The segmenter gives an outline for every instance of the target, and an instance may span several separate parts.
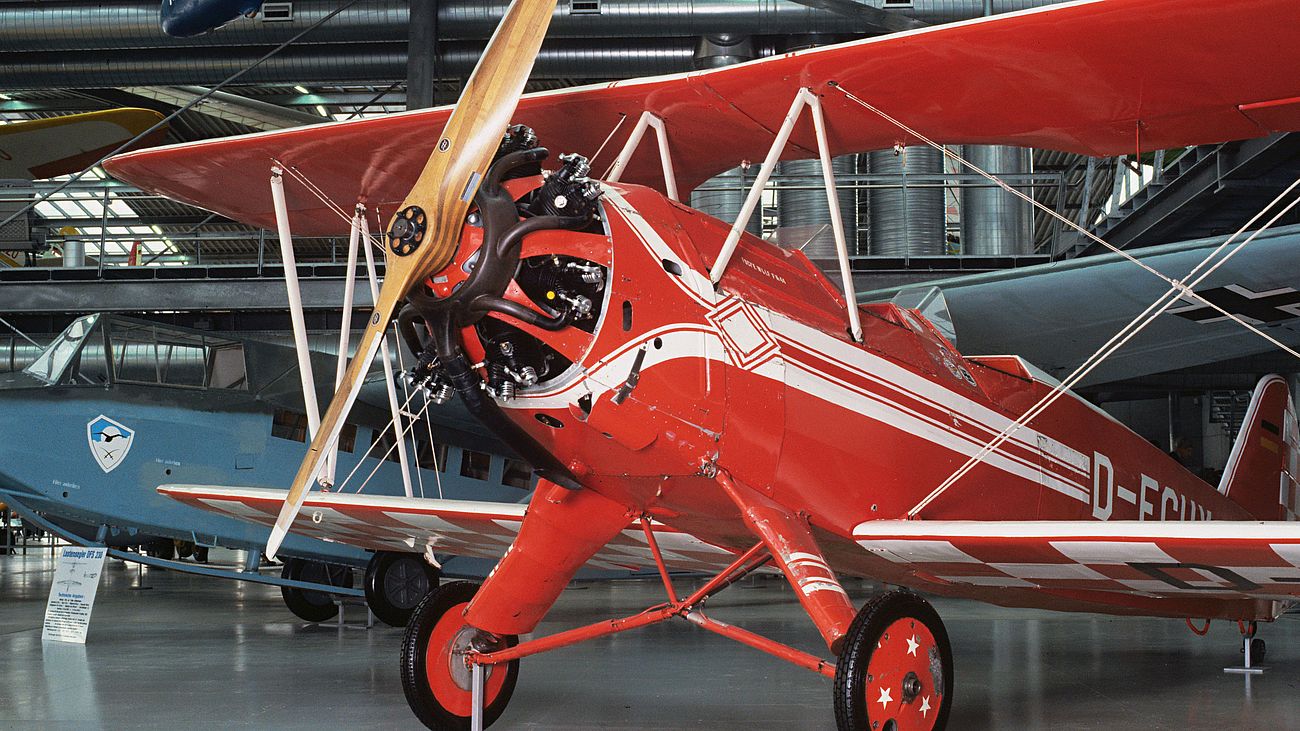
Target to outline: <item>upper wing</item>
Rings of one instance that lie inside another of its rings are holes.
[[[510,546],[519,530],[526,508],[523,504],[401,497],[397,496],[311,492],[290,532],[367,549],[406,552],[424,552],[429,545],[435,553],[496,559]],[[188,485],[162,485],[159,492],[193,507],[272,527],[286,496],[285,490]],[[716,572],[734,560],[733,553],[662,525],[655,525],[655,536],[669,568],[693,571]],[[587,565],[598,568],[634,570],[656,566],[640,525],[632,525],[597,553]]]
[[[1264,599],[1291,600],[1300,595],[1300,523],[1216,521],[1189,522],[1011,521],[867,521],[854,528],[854,539],[870,552],[895,564],[902,564],[921,581],[935,585],[958,584],[995,590],[1012,588],[1058,592],[1087,591],[1167,598]]]
[[[1240,0],[1228,12],[1221,0],[1087,0],[787,54],[721,69],[527,95],[519,103],[514,120],[534,127],[543,144],[557,151],[597,155],[592,167],[599,172],[611,163],[643,110],[663,118],[680,190],[688,191],[716,173],[764,156],[799,87],[809,86],[822,95],[832,155],[917,143],[891,123],[847,99],[832,82],[939,142],[1022,145],[1101,155],[1255,137],[1274,131],[1300,129],[1300,46],[1293,37],[1300,10],[1295,0]],[[401,201],[418,175],[451,110],[439,109],[194,143],[116,157],[105,165],[113,175],[149,190],[264,228],[274,225],[269,187],[261,184],[275,160],[294,167],[342,208],[358,198],[384,208]],[[288,186],[288,203],[295,232],[330,235],[347,226],[330,208],[299,186]],[[662,173],[653,141],[645,143],[632,160],[622,179],[662,187]],[[796,126],[784,158],[815,157],[815,133],[806,117]]]
[[[1016,353],[1059,379],[1063,378],[1169,288],[1167,284],[1114,253],[1067,261],[929,282],[918,286],[863,293],[863,301],[884,300],[905,292],[937,287],[943,294],[957,347],[966,355]],[[1180,301],[1089,374],[1081,385],[1104,383],[1274,351],[1273,345],[1201,303]],[[1300,347],[1300,273],[1295,266],[1295,253],[1300,247],[1300,225],[1270,230],[1253,241],[1196,287],[1196,292],[1236,314],[1267,325],[1269,334],[1291,347]],[[1171,278],[1181,280],[1224,239],[1218,238],[1138,249],[1131,254]]]
[[[153,110],[124,108],[9,123],[0,126],[0,179],[40,179],[75,173],[98,161],[102,157],[163,119],[163,115]],[[137,143],[143,147],[161,142],[167,130],[162,127]]]

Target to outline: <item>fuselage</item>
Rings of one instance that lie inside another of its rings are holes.
[[[833,567],[840,572],[907,585],[908,570],[871,555],[853,543],[853,528],[868,520],[899,519],[1053,387],[1016,357],[963,358],[920,313],[887,304],[861,306],[862,341],[850,337],[844,296],[802,255],[745,235],[717,289],[706,276],[730,228],[726,224],[639,186],[605,185],[603,246],[590,234],[525,242],[524,258],[558,252],[609,267],[598,321],[590,334],[521,327],[570,359],[574,365],[502,404],[514,419],[591,488],[712,543],[743,550],[755,540],[711,476],[718,468],[810,521]],[[1248,514],[1154,446],[1086,401],[1067,393],[921,511],[920,520],[1169,520],[1250,519]],[[1057,601],[1040,592],[1023,596],[999,589],[996,601],[1062,608],[1107,608],[1075,597]]]
[[[39,512],[63,526],[92,537],[105,525],[109,543],[130,545],[159,536],[236,549],[261,550],[270,534],[265,527],[189,507],[156,493],[159,484],[189,484],[271,486],[287,484],[305,454],[306,416],[300,412],[271,403],[245,390],[120,382],[91,384],[74,377],[51,386],[20,373],[0,380],[0,433],[6,435],[0,453],[0,500]],[[506,461],[501,456],[445,443],[439,436],[436,449],[422,427],[415,441],[423,468],[413,470],[413,491],[419,496],[516,502],[526,494],[527,472],[506,477]],[[343,490],[395,495],[403,493],[403,481],[390,444],[371,426],[353,424],[340,449],[336,477]],[[287,555],[363,566],[371,554],[355,547],[292,534],[286,544]],[[118,425],[105,443],[99,434],[101,421]],[[81,364],[102,356],[97,352],[82,355]],[[109,457],[97,460],[95,451],[104,450]]]

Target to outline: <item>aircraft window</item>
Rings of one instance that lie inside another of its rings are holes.
[[[532,487],[532,467],[525,462],[517,459],[506,458],[502,484],[507,486],[525,489]]]
[[[242,343],[204,335],[182,332],[151,324],[112,321],[108,329],[115,378],[120,381],[178,387],[246,390],[247,383]]]
[[[208,369],[209,377],[209,387],[213,388],[234,389],[244,389],[246,385],[246,374],[244,366],[244,357],[242,345],[216,347],[210,348]]]
[[[415,437],[416,445],[416,464],[421,468],[446,472],[448,448],[446,444],[436,444],[431,442],[428,437],[417,436]]]
[[[273,416],[272,427],[272,436],[305,443],[308,428],[306,414],[282,409],[277,409]]]
[[[489,475],[491,460],[490,454],[469,450],[463,450],[460,473],[465,477],[478,480],[486,480]]]
[[[93,329],[98,316],[93,315],[80,318],[71,323],[60,336],[39,355],[36,360],[24,369],[25,373],[48,384],[56,384],[61,378],[68,365],[76,355],[83,341]]]
[[[287,409],[277,409],[273,416],[272,427],[272,436],[293,441],[306,443],[308,432],[308,421],[305,414]],[[339,451],[354,452],[357,430],[355,425],[345,422],[338,437]]]
[[[385,430],[376,429],[372,431],[372,442],[369,457],[378,458],[400,463],[400,455],[394,445],[393,429],[389,428]]]

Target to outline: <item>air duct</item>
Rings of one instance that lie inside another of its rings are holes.
[[[123,2],[29,0],[3,3],[5,20],[0,30],[0,48],[13,52],[112,50],[152,48],[172,49],[243,46],[273,46],[287,40],[339,8],[339,0],[294,0],[292,21],[265,22],[260,15],[252,19],[240,19],[210,33],[190,38],[172,38],[160,31],[158,0]],[[552,38],[691,37],[728,33],[743,35],[771,35],[818,33],[859,35],[879,32],[862,21],[793,2],[757,2],[747,0],[600,0],[593,3],[559,2],[547,35]],[[296,44],[407,42],[410,0],[360,0],[308,34]],[[437,24],[439,41],[488,39],[509,3],[505,0],[444,0],[438,3]],[[933,24],[973,18],[984,14],[984,0],[914,0],[909,7],[887,9]],[[993,12],[1000,13],[1054,4],[1060,0],[992,0]],[[868,5],[883,7],[885,0],[865,0]]]
[[[1000,188],[990,187],[966,187],[961,189],[961,231],[962,253],[972,255],[1012,255],[1027,254],[1032,250],[1031,209],[1027,202]],[[996,175],[1017,175],[1029,172],[1031,151],[1026,148],[1006,146],[967,145],[964,152],[966,159],[979,168]]]
[[[260,49],[206,48],[138,51],[127,54],[103,51],[76,53],[0,53],[0,88],[15,90],[57,88],[103,88],[153,85],[157,86],[214,85],[251,64],[263,53]],[[553,45],[542,49],[533,72],[534,79],[608,78],[613,79],[672,73],[690,70],[696,44],[688,39],[617,39]],[[355,83],[385,83],[406,78],[406,43],[397,44],[315,45],[286,48],[240,78],[241,83],[281,84],[292,83],[334,84]],[[457,42],[438,45],[438,67],[440,78],[465,78],[472,71],[482,51],[481,45]]]
[[[869,254],[879,256],[932,256],[945,254],[946,248],[944,210],[944,189],[932,179],[927,181],[928,185],[908,184],[908,175],[938,176],[943,173],[943,154],[932,147],[906,147],[897,154],[893,149],[867,153],[871,175],[891,175],[889,182],[876,181],[875,185],[888,185],[870,189],[868,196],[870,222],[869,237]]]

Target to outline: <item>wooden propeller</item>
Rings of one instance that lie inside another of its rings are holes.
[[[341,385],[329,405],[272,530],[265,553],[273,559],[303,503],[358,394],[361,382],[384,336],[391,317],[410,289],[445,266],[454,254],[469,208],[513,115],[554,12],[556,0],[513,0],[467,83],[422,172],[390,224],[386,250],[386,274],[377,302]]]

